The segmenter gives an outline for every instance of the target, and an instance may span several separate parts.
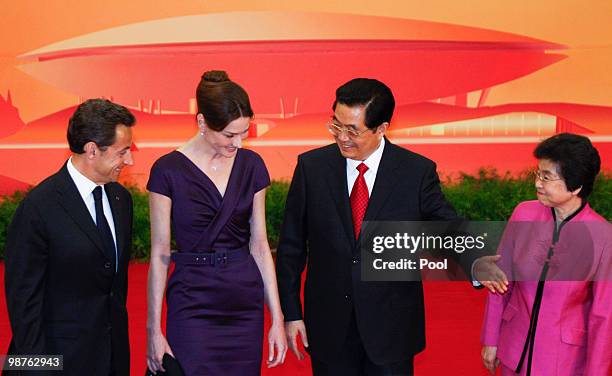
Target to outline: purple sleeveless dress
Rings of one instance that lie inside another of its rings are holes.
[[[171,349],[187,375],[223,375],[247,376],[260,374],[263,342],[263,301],[264,297],[263,282],[258,267],[249,252],[250,224],[254,194],[269,185],[270,179],[263,161],[259,155],[247,149],[238,149],[225,194],[223,197],[209,177],[181,152],[174,151],[159,158],[152,167],[147,190],[172,198],[172,229],[178,250],[172,258],[176,266],[169,280],[166,293],[167,309],[166,335]]]

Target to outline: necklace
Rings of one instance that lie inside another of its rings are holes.
[[[211,166],[212,170],[216,172],[218,170],[218,166],[212,165]]]

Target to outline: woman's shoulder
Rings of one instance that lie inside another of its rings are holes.
[[[527,200],[529,201],[524,201],[519,203],[516,207],[517,211],[518,209],[525,210],[542,210],[546,208],[539,200]]]
[[[240,165],[243,170],[241,171],[249,176],[253,177],[253,186],[256,192],[270,184],[270,177],[266,166],[261,156],[252,150],[244,149],[238,149],[241,154],[242,162]]]
[[[252,150],[248,149],[241,148],[237,150],[241,153],[246,165],[253,166],[265,165],[265,163],[263,159],[259,154]]]
[[[585,215],[587,220],[593,221],[604,222],[608,222],[605,218],[598,213],[587,203],[585,210]]]
[[[245,159],[254,160],[262,160],[262,157],[256,152],[252,150],[244,148],[237,149],[242,155]]]
[[[533,220],[538,218],[543,215],[550,214],[550,209],[545,206],[537,200],[530,200],[519,203],[515,208],[512,215],[511,219],[517,221]]]
[[[176,150],[175,150],[163,155],[156,160],[153,165],[152,169],[159,168],[165,169],[166,168],[172,168],[176,166],[181,157],[181,153]]]

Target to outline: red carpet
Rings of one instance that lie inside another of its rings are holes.
[[[481,364],[479,338],[485,292],[472,289],[465,282],[430,282],[425,284],[425,292],[427,319],[427,349],[415,358],[415,375],[422,376],[454,375],[459,376],[483,376],[488,375]],[[145,331],[146,317],[146,281],[148,264],[132,264],[130,268],[128,307],[130,322],[130,330],[132,365],[132,375],[142,375],[145,369],[146,339]],[[310,364],[308,359],[298,362],[293,354],[288,354],[285,364],[271,370],[264,367],[262,375],[286,375],[295,376],[310,375]],[[10,328],[7,315],[3,285],[0,294],[0,353],[5,353],[10,339]],[[4,264],[0,262],[0,280],[4,282]],[[269,318],[266,314],[266,327],[270,326]],[[265,347],[264,354],[268,354]]]

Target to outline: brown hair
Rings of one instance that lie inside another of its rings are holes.
[[[69,120],[67,132],[67,138],[70,149],[73,153],[80,154],[84,153],[84,145],[93,141],[98,147],[102,149],[115,143],[116,139],[116,129],[119,124],[129,127],[135,125],[135,119],[132,113],[125,107],[104,99],[89,99],[78,106]]]
[[[221,131],[231,122],[241,117],[252,117],[253,115],[248,95],[244,89],[236,83],[230,80],[226,71],[206,71],[202,76],[196,91],[196,97],[198,108],[198,113],[202,114],[209,128],[216,131]]]

